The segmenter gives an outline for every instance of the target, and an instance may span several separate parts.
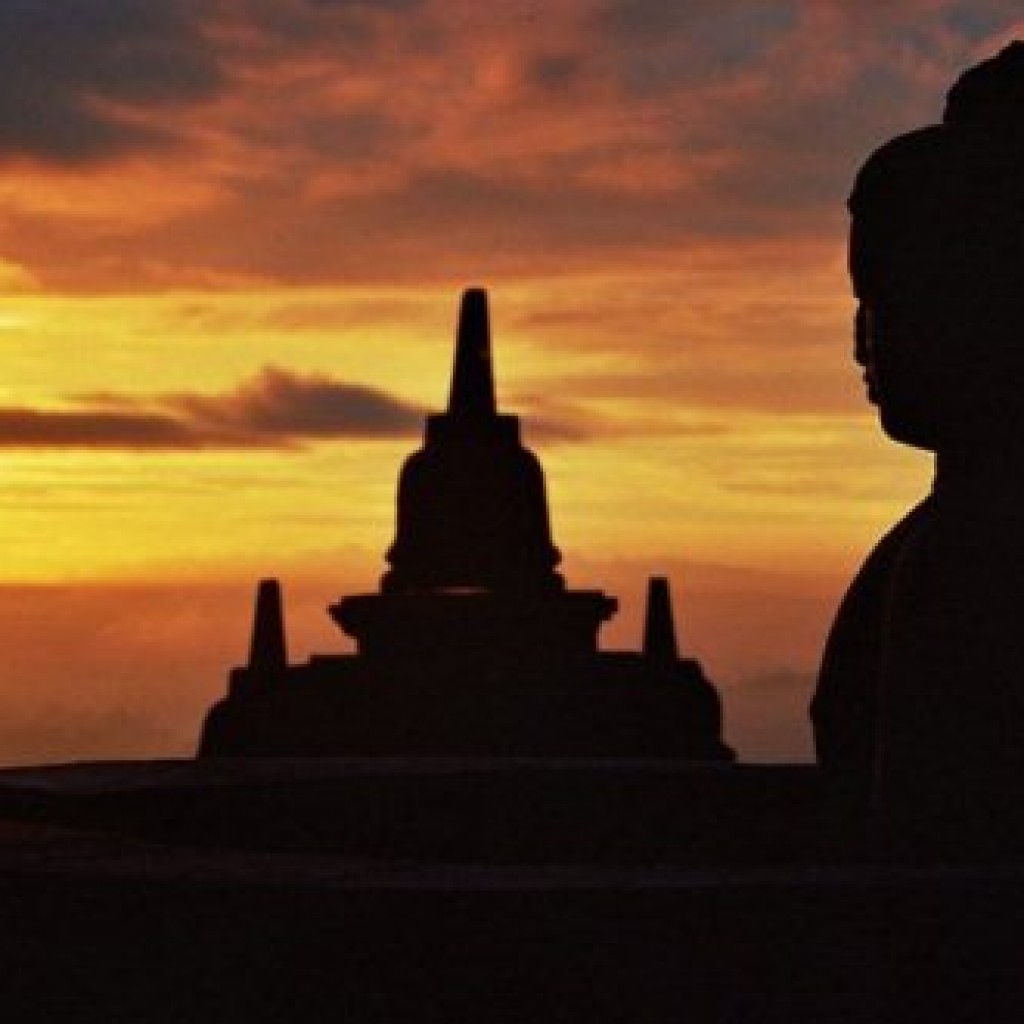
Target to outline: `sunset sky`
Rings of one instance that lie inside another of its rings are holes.
[[[244,658],[255,579],[275,574],[285,586],[292,660],[345,647],[323,610],[340,595],[376,586],[392,531],[395,474],[446,394],[458,292],[470,283],[490,289],[500,404],[523,417],[525,437],[546,466],[554,529],[571,586],[599,586],[621,598],[622,612],[605,633],[606,647],[636,647],[645,577],[671,575],[684,648],[702,660],[724,695],[729,738],[746,758],[797,759],[810,755],[804,711],[823,635],[843,585],[877,534],[928,487],[929,458],[883,440],[850,357],[852,308],[845,275],[845,199],[858,163],[888,136],[939,119],[945,92],[960,71],[1024,32],[1024,13],[1014,0],[551,0],[489,4],[456,0],[4,0],[0,5],[0,521],[3,554],[0,594],[0,763],[191,753],[204,709],[223,692],[226,670]]]

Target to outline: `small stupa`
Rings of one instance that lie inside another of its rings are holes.
[[[665,757],[731,761],[734,752],[722,742],[720,701],[697,661],[679,655],[667,579],[651,580],[642,652],[603,652],[598,649],[598,628],[617,611],[617,601],[598,590],[569,590],[556,568],[562,558],[552,539],[543,471],[535,455],[522,445],[519,418],[497,411],[486,292],[479,288],[464,292],[459,318],[451,386],[446,412],[427,417],[424,445],[406,460],[399,479],[396,532],[379,592],[344,597],[329,609],[332,619],[356,642],[354,654],[314,655],[306,664],[288,665],[280,586],[274,579],[259,583],[249,663],[231,672],[228,695],[209,712],[200,741],[200,756],[414,756]]]

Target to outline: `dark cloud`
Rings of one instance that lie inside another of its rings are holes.
[[[196,100],[225,89],[193,141],[160,167],[174,195],[177,171],[200,199],[139,220],[106,209],[58,207],[12,191],[4,219],[6,253],[49,288],[210,287],[227,280],[290,283],[417,281],[562,272],[705,244],[726,247],[738,240],[844,235],[843,203],[857,165],[882,139],[939,115],[942,91],[976,52],[980,33],[1007,27],[1014,16],[997,2],[910,0],[906,4],[858,5],[842,0],[729,0],[707,5],[645,0],[572,0],[477,15],[440,0],[151,0],[11,0],[0,8],[0,154],[18,152],[77,162],[153,144],[184,128],[181,116],[155,120],[152,113],[173,100]]]
[[[752,3],[748,0],[720,0],[714,5],[687,3],[669,4],[661,0],[607,0],[597,8],[597,21],[605,29],[614,32],[618,37],[647,44],[662,42],[680,35],[700,39],[707,49],[716,49],[723,41],[747,54],[763,48],[765,38],[794,25],[799,4],[793,0],[778,0],[772,3]]]
[[[525,76],[527,82],[546,90],[558,91],[567,87],[580,77],[585,63],[582,55],[567,53],[565,54],[543,55],[528,63]]]
[[[662,0],[609,0],[595,10],[594,23],[601,33],[616,40],[615,62],[621,83],[635,96],[646,96],[684,85],[694,86],[708,83],[744,70],[759,60],[797,23],[799,4],[790,0],[776,0],[772,3],[752,3],[748,0],[719,0],[715,4],[667,3]]]
[[[158,414],[122,412],[111,409],[83,410],[37,410],[28,408],[11,407],[0,409],[0,448],[57,448],[61,447],[165,449],[199,447],[198,439],[194,437],[187,424]]]
[[[335,59],[367,59],[380,44],[391,17],[420,5],[421,0],[4,0],[0,5],[0,157],[24,156],[58,164],[81,165],[173,142],[179,129],[160,113],[218,95],[230,87],[233,73],[255,59],[282,64],[300,60],[320,50]],[[310,138],[328,148],[342,144],[357,153],[374,146],[385,128],[359,113],[311,120]],[[282,130],[301,133],[301,109]]]
[[[138,121],[141,108],[160,108],[199,100],[216,92],[223,82],[218,56],[202,29],[202,4],[197,0],[7,0],[0,7],[0,156],[27,156],[65,164],[86,163],[165,142],[171,137],[165,128]]]
[[[418,428],[422,420],[422,411],[386,393],[363,385],[343,383],[321,375],[300,376],[278,368],[267,367],[255,378],[240,385],[234,393],[221,396],[179,395],[166,397],[162,401],[202,433],[229,437],[236,434],[257,441],[264,438],[273,443],[344,437],[385,437],[406,435]]]
[[[420,427],[422,411],[390,395],[364,385],[342,383],[323,375],[300,375],[269,366],[231,392],[219,395],[169,394],[144,397],[105,393],[77,396],[77,407],[70,410],[0,409],[0,448],[91,448],[149,450],[192,450],[210,448],[300,448],[304,443],[346,438],[379,438],[411,435]]]
[[[226,5],[236,20],[249,26],[258,42],[269,43],[299,44],[305,47],[326,45],[333,48],[364,48],[377,42],[380,27],[378,18],[409,11],[424,5],[424,0],[242,0]]]

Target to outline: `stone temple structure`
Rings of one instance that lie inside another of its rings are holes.
[[[209,712],[201,736],[199,756],[291,756],[665,758],[730,761],[734,753],[722,742],[720,701],[697,661],[679,655],[667,580],[651,580],[642,651],[600,652],[597,641],[599,627],[617,611],[617,601],[599,591],[568,589],[557,568],[561,555],[552,542],[543,471],[537,459],[521,442],[519,418],[497,411],[486,292],[474,288],[463,295],[448,410],[427,419],[424,445],[405,462],[398,486],[397,531],[379,593],[344,597],[328,611],[355,644],[354,654],[313,655],[304,665],[288,663],[280,586],[272,579],[259,584],[248,664],[230,671],[228,695]]]

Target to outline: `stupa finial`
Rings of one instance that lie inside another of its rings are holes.
[[[479,288],[470,288],[463,293],[458,321],[455,358],[447,413],[454,417],[495,417],[497,412],[491,354],[489,317],[486,290]]]
[[[675,661],[678,657],[678,650],[668,578],[660,577],[650,577],[643,640],[643,652],[646,657],[660,661]]]
[[[459,314],[451,391],[447,412],[429,416],[423,447],[406,460],[399,479],[395,541],[386,555],[391,567],[382,584],[390,592],[467,588],[502,591],[559,590],[564,585],[554,569],[561,558],[551,539],[543,472],[537,458],[521,445],[518,417],[496,411],[486,292],[476,287],[463,293]]]
[[[275,579],[264,579],[259,582],[257,593],[248,666],[251,671],[268,674],[284,671],[287,667],[287,658],[280,582]]]

